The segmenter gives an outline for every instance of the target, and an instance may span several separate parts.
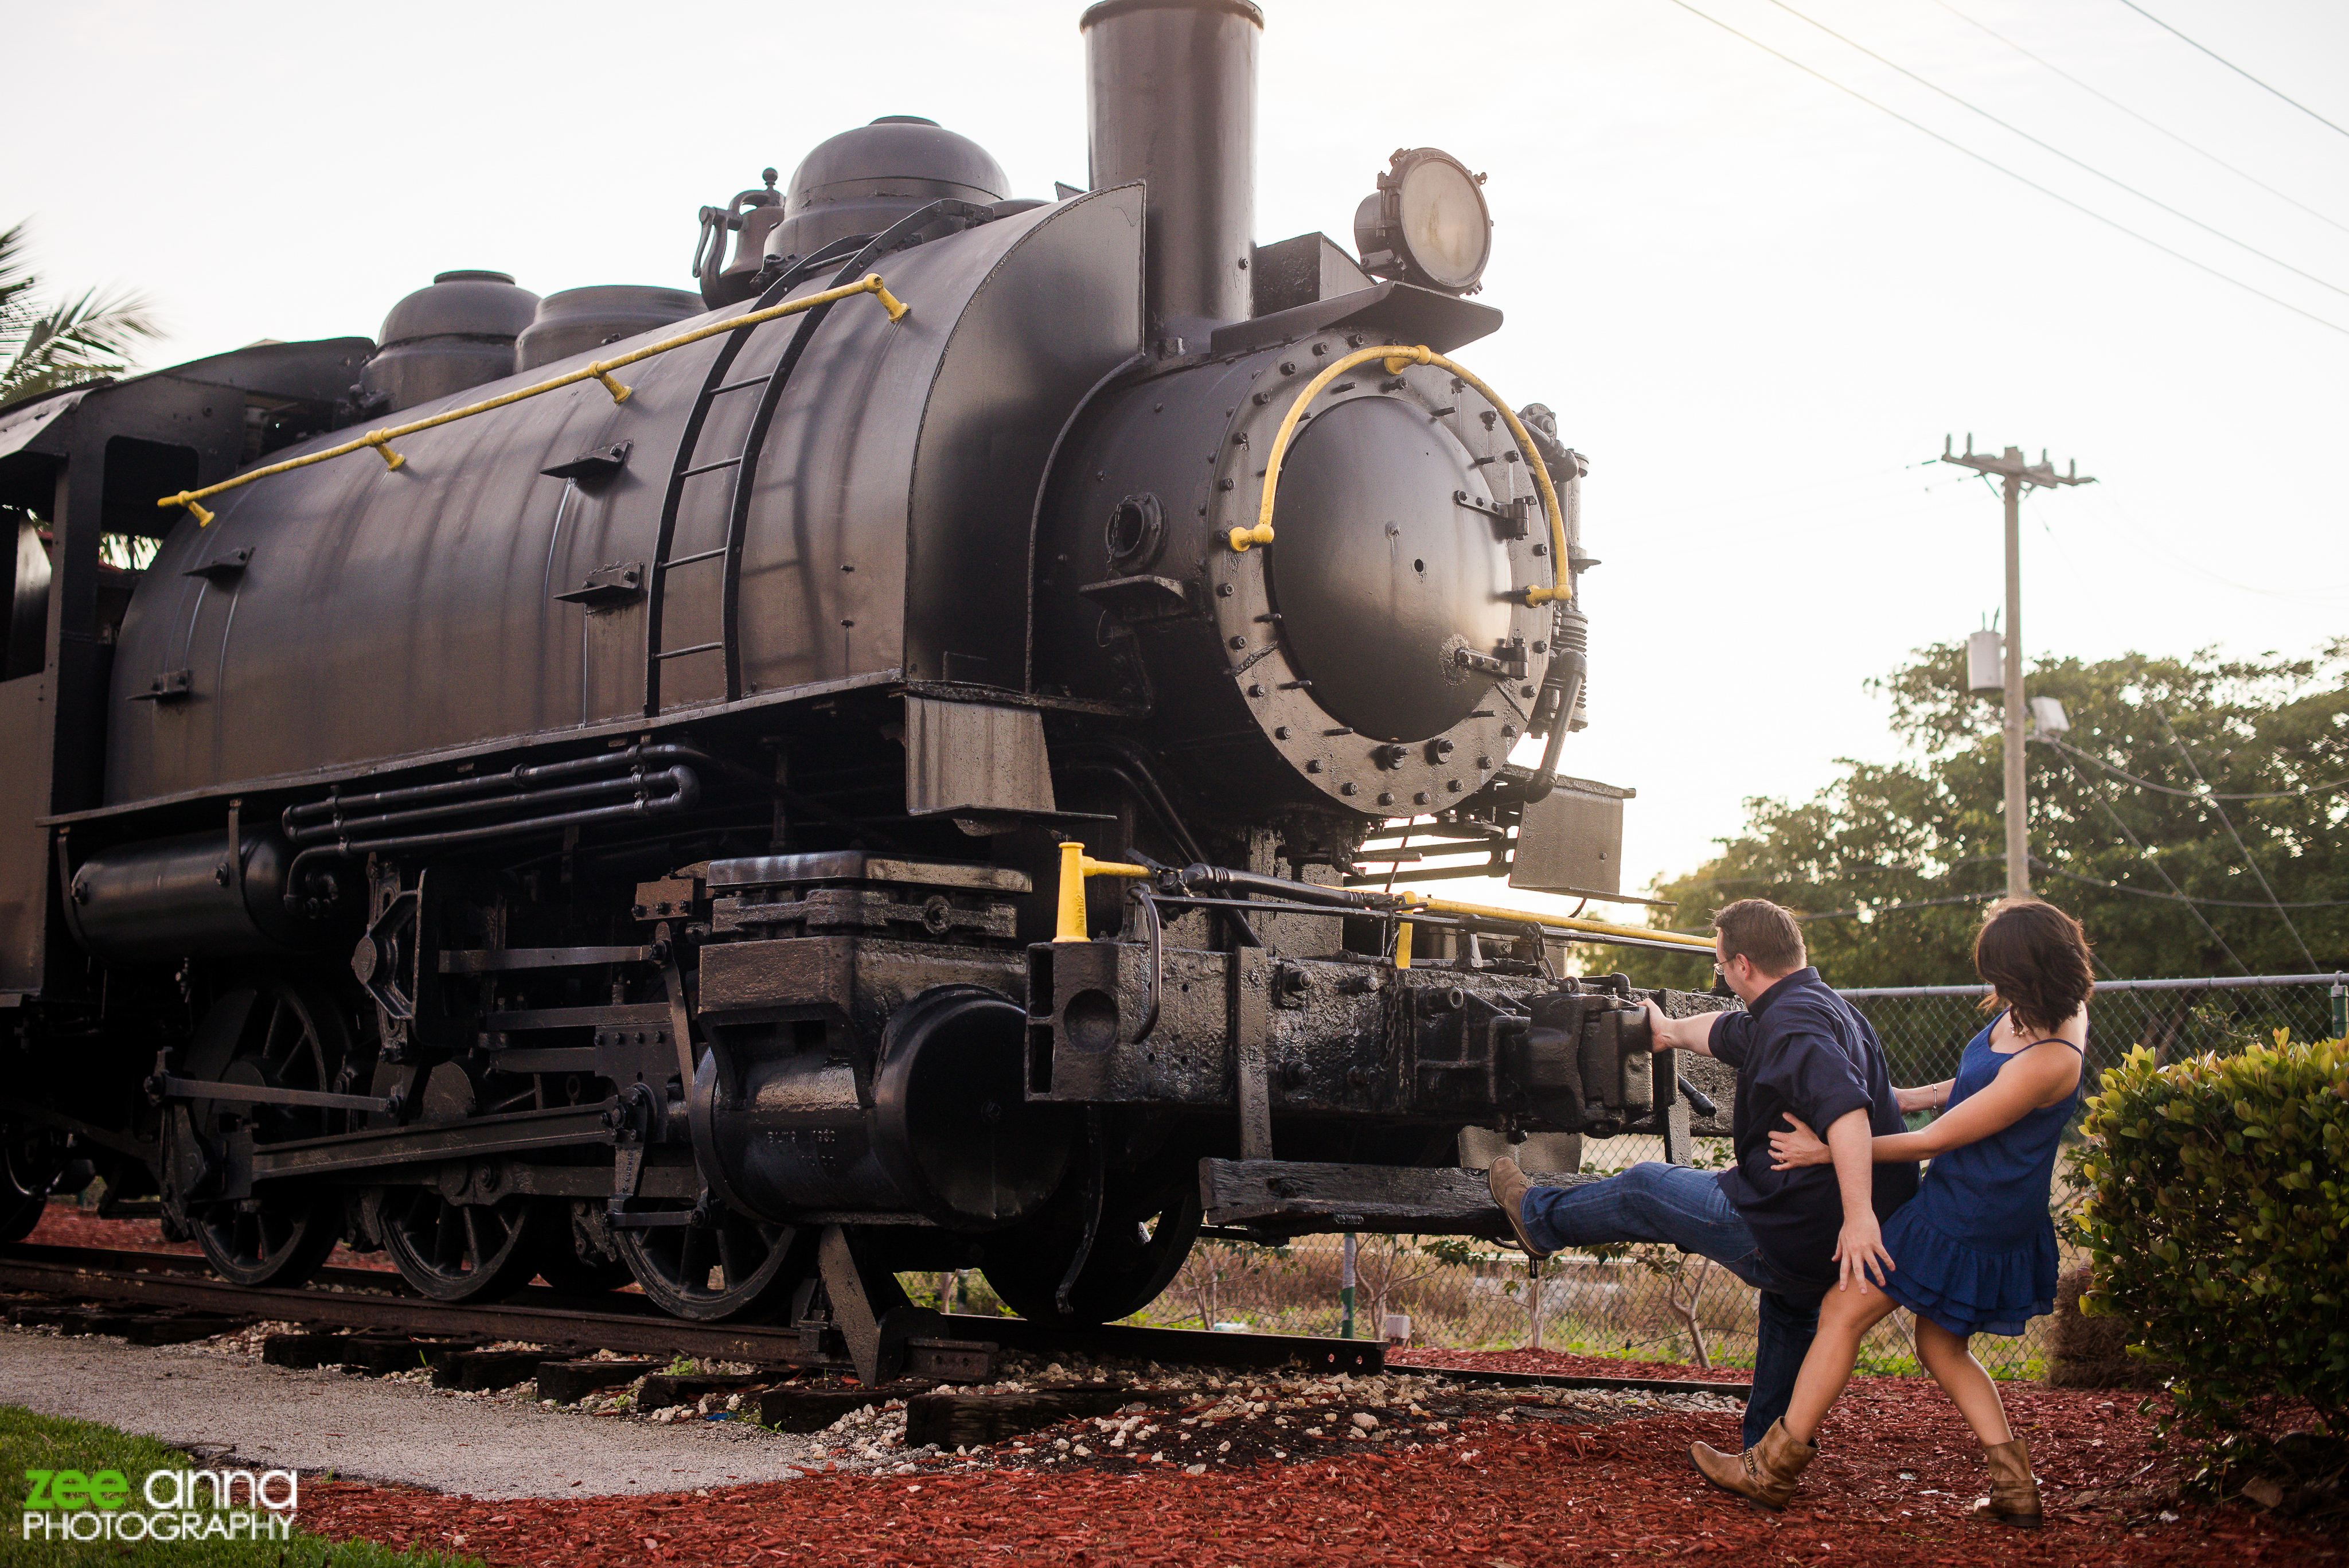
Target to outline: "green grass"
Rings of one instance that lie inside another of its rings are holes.
[[[366,1542],[337,1542],[305,1533],[297,1527],[289,1541],[96,1541],[90,1542],[23,1538],[23,1517],[30,1470],[120,1471],[130,1485],[127,1509],[146,1511],[140,1492],[150,1470],[198,1468],[189,1456],[159,1441],[81,1420],[37,1414],[0,1404],[0,1494],[7,1500],[7,1521],[0,1529],[0,1559],[13,1568],[82,1568],[100,1563],[135,1568],[480,1568],[475,1558],[399,1551]]]

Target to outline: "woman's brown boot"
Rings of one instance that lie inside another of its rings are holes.
[[[2044,1521],[2037,1485],[2031,1471],[2025,1441],[2014,1438],[2003,1443],[1985,1446],[1985,1456],[1992,1476],[1991,1494],[1974,1502],[1972,1516],[1977,1521],[1997,1521],[2022,1528],[2040,1528]]]
[[[1816,1455],[1816,1444],[1798,1441],[1786,1432],[1782,1420],[1772,1424],[1758,1445],[1740,1454],[1723,1453],[1702,1443],[1692,1444],[1689,1453],[1695,1469],[1717,1487],[1771,1511],[1782,1511],[1796,1491],[1799,1476]]]

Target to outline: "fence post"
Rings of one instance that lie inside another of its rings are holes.
[[[1543,1297],[1547,1266],[1547,1260],[1531,1260],[1528,1266],[1530,1278],[1529,1293],[1531,1314],[1530,1349],[1542,1350]]]
[[[2349,984],[2337,978],[2330,990],[2332,1014],[2332,1030],[2335,1038],[2349,1036]]]
[[[1351,1231],[1343,1232],[1341,1252],[1341,1286],[1340,1294],[1341,1314],[1340,1338],[1350,1339],[1355,1337],[1355,1308],[1357,1247],[1357,1235]]]

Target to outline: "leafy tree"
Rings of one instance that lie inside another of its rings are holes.
[[[150,305],[142,297],[88,289],[78,298],[45,306],[35,296],[42,283],[26,261],[26,227],[21,222],[0,232],[0,406],[60,388],[123,373],[130,368],[132,352],[140,341],[160,336]]]
[[[2349,638],[2308,657],[2224,659],[2207,650],[2181,659],[2039,659],[2027,678],[2030,694],[2060,699],[2073,728],[2026,747],[2033,889],[2084,920],[2106,975],[2138,978],[2349,969]],[[2002,749],[1998,697],[1965,690],[1963,649],[1940,644],[1871,687],[1886,697],[1903,759],[1887,763],[1844,761],[1844,775],[1808,801],[1749,799],[1746,824],[1715,858],[1660,889],[1679,907],[1651,915],[1656,926],[1702,930],[1709,911],[1739,897],[1767,897],[1804,915],[1811,957],[1838,986],[1971,983],[1971,942],[1982,909],[2003,891]],[[1703,961],[1618,949],[1598,950],[1593,969],[1619,967],[1646,983],[1701,988],[1711,981]],[[2246,851],[2290,917],[2278,915],[2246,862]]]

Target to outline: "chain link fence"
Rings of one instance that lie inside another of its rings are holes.
[[[1457,1238],[1363,1236],[1354,1239],[1352,1334],[1406,1339],[1414,1345],[1483,1350],[1537,1348],[1613,1358],[1693,1363],[1706,1367],[1750,1368],[1755,1346],[1755,1293],[1710,1261],[1656,1247],[1623,1248],[1606,1257],[1568,1252],[1534,1266],[1520,1254]],[[2087,1063],[2092,1078],[2141,1044],[2167,1059],[2213,1051],[2229,1053],[2287,1029],[2299,1039],[2338,1035],[2349,975],[2105,982],[2092,1006]],[[1330,1335],[1346,1332],[1344,1239],[1313,1235],[1278,1249],[1213,1241],[1198,1244],[1174,1284],[1133,1321],[1164,1325]],[[1981,986],[1846,992],[1882,1038],[1896,1083],[1921,1085],[1951,1077],[1966,1043],[1983,1024]],[[1995,1376],[2034,1379],[2044,1374],[2051,1318],[2039,1318],[2019,1337],[1976,1336],[1974,1352]],[[1899,1374],[1920,1371],[1904,1314],[1880,1324],[1862,1350],[1861,1371]],[[1659,1139],[1623,1137],[1584,1144],[1583,1169],[1601,1173],[1662,1158]],[[974,1310],[989,1310],[991,1296],[975,1273],[954,1286]],[[1697,1164],[1725,1164],[1726,1140],[1699,1139]],[[2054,1205],[2059,1214],[2075,1199],[2059,1163]]]

